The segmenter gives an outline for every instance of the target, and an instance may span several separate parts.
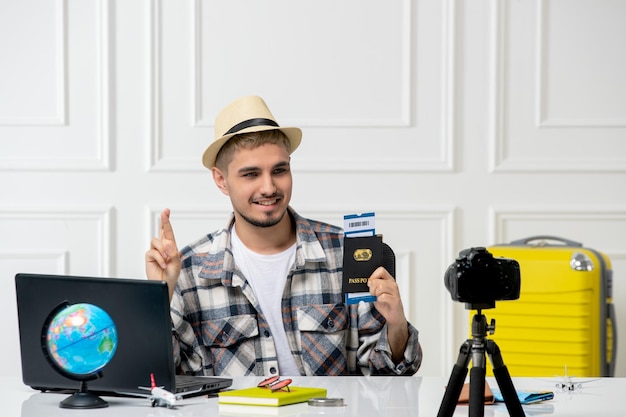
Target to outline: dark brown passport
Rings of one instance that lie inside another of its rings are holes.
[[[369,276],[382,264],[382,256],[383,248],[382,235],[376,235],[374,236],[350,237],[344,239],[343,274],[343,282],[342,289],[343,293],[350,293],[369,292],[367,284]]]
[[[462,388],[458,401],[458,404],[469,403],[470,391],[470,383],[465,383]],[[484,404],[494,404],[495,400],[494,396],[487,382],[485,382],[485,390],[484,397],[485,397]]]

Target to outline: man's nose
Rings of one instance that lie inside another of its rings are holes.
[[[261,192],[264,195],[271,195],[275,193],[277,189],[273,176],[268,174],[269,175],[263,175],[262,179],[262,183]]]

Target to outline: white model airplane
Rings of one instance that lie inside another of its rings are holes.
[[[566,364],[564,370],[564,375],[559,378],[563,379],[554,385],[554,386],[564,392],[571,392],[582,388],[583,384],[598,380],[599,378],[583,380],[579,380],[575,381],[573,378],[568,375],[567,368]]]
[[[151,387],[144,387],[140,386],[137,388],[150,391],[150,394],[145,396],[150,400],[152,407],[158,406],[163,407],[171,408],[175,407],[177,401],[182,399],[182,395],[177,395],[161,387],[156,386],[154,374],[150,374],[151,383]],[[140,394],[136,394],[136,395],[144,396]]]

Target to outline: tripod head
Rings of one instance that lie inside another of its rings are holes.
[[[484,309],[490,309],[495,308],[495,304],[496,304],[495,300],[491,300],[493,301],[485,302],[481,302],[477,303],[473,302],[466,302],[465,305],[465,309],[468,310],[476,310],[480,311]]]
[[[490,323],[488,326],[486,316],[482,314],[481,310],[479,308],[473,317],[472,322],[472,337],[476,340],[481,340],[486,338],[488,334],[493,335],[495,332],[495,319],[492,318]]]

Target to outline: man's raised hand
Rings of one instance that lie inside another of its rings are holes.
[[[164,281],[168,283],[170,298],[171,299],[181,268],[181,261],[179,252],[176,243],[173,230],[169,218],[170,214],[170,210],[166,208],[161,214],[161,221],[160,236],[152,239],[150,249],[145,253],[146,269],[146,274],[148,279],[153,280]]]
[[[374,304],[377,310],[385,317],[387,325],[387,333],[392,355],[392,360],[397,364],[403,359],[403,355],[409,338],[408,323],[403,308],[399,288],[396,282],[387,270],[382,267],[378,267],[368,279],[368,286],[371,294],[377,297],[377,301]]]

